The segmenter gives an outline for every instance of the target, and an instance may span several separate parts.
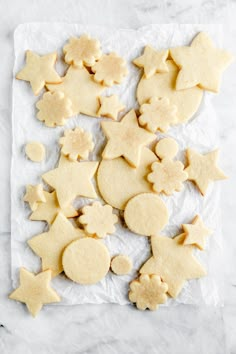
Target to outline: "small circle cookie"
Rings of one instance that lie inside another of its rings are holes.
[[[62,261],[64,271],[67,277],[77,283],[82,284],[94,284],[100,281],[106,275],[109,270],[110,266],[110,255],[107,248],[101,241],[91,238],[87,237],[82,239],[77,240],[69,244],[66,248],[63,254]]]
[[[126,206],[124,213],[124,218],[126,223],[128,227],[131,231],[140,235],[147,236],[157,236],[167,223],[168,221],[168,211],[166,206],[159,196],[152,193],[144,193],[136,196],[129,200]]]
[[[27,143],[25,147],[25,152],[27,156],[31,161],[36,162],[40,162],[44,160],[45,158],[45,146],[42,144],[38,142],[29,142],[31,143]]]
[[[178,145],[176,141],[172,138],[163,138],[156,144],[155,151],[156,155],[161,159],[166,158],[173,159],[176,155],[178,151]]]
[[[111,270],[117,275],[125,275],[129,274],[132,269],[133,264],[132,263],[131,259],[128,256],[124,255],[118,255],[114,257],[113,258],[111,262]]]

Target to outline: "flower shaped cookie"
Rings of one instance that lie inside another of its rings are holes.
[[[125,60],[117,55],[116,53],[111,53],[107,55],[103,55],[95,65],[93,65],[92,70],[95,73],[94,78],[95,81],[101,83],[106,86],[111,86],[115,83],[121,83],[123,79],[128,73]]]
[[[85,206],[82,210],[83,215],[79,216],[79,222],[84,225],[85,230],[90,234],[94,234],[100,238],[104,238],[107,234],[111,234],[115,232],[114,224],[117,223],[118,219],[116,215],[112,213],[112,207],[109,205],[103,205],[98,202],[96,202],[89,206]]]
[[[137,308],[141,310],[145,310],[147,308],[151,310],[157,310],[160,304],[166,303],[167,297],[168,285],[161,280],[160,276],[156,275],[149,275],[145,274],[140,276],[139,278],[135,280],[130,283],[130,287],[129,298],[131,302],[136,303]]]

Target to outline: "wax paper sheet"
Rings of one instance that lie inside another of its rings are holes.
[[[27,241],[33,236],[48,229],[44,222],[29,221],[30,209],[22,200],[26,184],[35,184],[41,182],[41,175],[55,166],[59,156],[58,138],[62,135],[65,129],[79,126],[84,128],[92,133],[95,141],[96,147],[91,156],[91,160],[97,160],[104,145],[105,140],[100,128],[100,119],[79,115],[68,120],[66,127],[48,128],[36,119],[36,111],[35,104],[39,98],[34,96],[29,85],[25,82],[14,80],[13,85],[13,137],[11,183],[11,259],[13,287],[17,286],[18,282],[19,268],[23,266],[32,271],[36,272],[40,270],[40,260],[27,245]],[[15,32],[15,60],[14,75],[24,66],[25,50],[30,49],[42,55],[57,50],[62,58],[62,48],[69,37],[87,33],[100,40],[105,53],[115,51],[128,61],[129,75],[121,85],[117,85],[107,90],[106,94],[117,93],[127,110],[138,107],[135,97],[135,92],[141,73],[132,63],[132,59],[140,55],[145,45],[150,44],[159,49],[167,48],[179,45],[188,45],[198,32],[204,30],[213,38],[216,45],[221,45],[221,27],[217,25],[180,25],[176,24],[160,25],[149,25],[136,30],[125,29],[115,30],[102,27],[60,23],[31,23],[18,26]],[[173,305],[179,303],[220,305],[221,301],[222,278],[221,249],[220,188],[219,182],[210,186],[207,195],[203,198],[191,182],[186,182],[184,190],[169,197],[163,197],[169,210],[169,222],[161,234],[168,236],[173,236],[181,232],[181,224],[190,222],[196,214],[200,214],[208,227],[215,231],[209,238],[205,252],[196,251],[196,256],[208,271],[207,277],[197,280],[192,280],[186,283],[179,297],[175,300],[170,299],[166,305]],[[114,235],[107,237],[104,241],[110,252],[111,256],[119,253],[126,254],[132,259],[134,266],[132,274],[124,276],[117,276],[109,272],[105,278],[96,285],[82,286],[74,283],[61,274],[53,280],[53,285],[62,298],[62,304],[104,303],[108,302],[125,304],[129,302],[127,297],[129,281],[136,277],[137,271],[143,263],[150,255],[150,246],[148,238],[137,236],[129,231],[121,222],[117,227]],[[211,103],[212,94],[205,93],[199,110],[189,122],[171,128],[167,134],[176,139],[180,147],[178,157],[184,162],[184,151],[187,147],[191,147],[203,153],[218,147],[218,127],[216,114]],[[47,153],[45,161],[39,164],[29,161],[26,157],[24,151],[25,144],[32,140],[41,142],[46,145]],[[60,59],[56,67],[62,76],[66,68]],[[91,200],[81,198],[76,201],[78,207],[90,203]]]

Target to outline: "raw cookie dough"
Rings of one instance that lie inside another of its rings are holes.
[[[26,202],[28,202],[32,211],[36,210],[39,204],[45,202],[46,202],[45,195],[44,197],[43,185],[41,184],[37,184],[39,185],[27,185],[26,188],[26,192],[23,199]]]
[[[104,96],[100,96],[99,98],[100,104],[101,105],[98,111],[98,115],[100,116],[104,116],[110,118],[114,120],[117,120],[118,114],[125,109],[125,107],[119,100],[118,96],[117,95],[113,95],[108,97]]]
[[[157,51],[152,47],[148,45],[147,45],[144,50],[144,51],[143,55],[133,60],[133,63],[137,66],[144,69],[144,74],[146,78],[150,78],[152,76],[157,72],[168,72],[168,67],[166,64],[166,60],[168,56],[169,52],[169,50],[163,50]]]
[[[77,240],[73,242],[68,246],[66,248],[63,254],[62,262],[64,271],[68,278],[80,284],[94,284],[100,281],[106,275],[109,270],[110,264],[110,256],[107,248],[100,240],[96,240],[88,237],[83,239]]]
[[[191,224],[183,224],[182,226],[186,236],[184,240],[184,245],[193,245],[200,249],[200,250],[204,250],[205,248],[206,241],[206,237],[210,235],[212,232],[212,230],[208,229],[204,224],[201,218],[197,215],[193,220]]]
[[[131,231],[140,235],[147,236],[154,236],[159,235],[160,231],[164,228],[168,221],[168,211],[166,206],[159,196],[153,193],[144,193],[136,196],[129,200],[125,208],[124,214],[124,218],[126,223],[128,227]]]
[[[27,156],[31,161],[36,162],[40,162],[44,160],[45,158],[45,146],[42,144],[38,142],[29,142],[31,143],[27,143],[25,147],[25,152]]]
[[[156,145],[155,150],[156,155],[161,159],[166,158],[172,159],[177,155],[179,148],[178,143],[172,138],[164,138],[160,140],[159,140]]]
[[[131,260],[128,256],[124,255],[118,255],[114,257],[113,256],[111,263],[111,270],[117,275],[125,275],[129,274],[132,269],[133,265]]]

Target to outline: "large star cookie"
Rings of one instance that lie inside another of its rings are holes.
[[[186,236],[184,240],[184,245],[191,245],[191,244],[197,247],[201,250],[205,250],[206,237],[210,235],[213,232],[205,226],[201,218],[197,215],[193,220],[191,224],[183,224],[182,226]]]

